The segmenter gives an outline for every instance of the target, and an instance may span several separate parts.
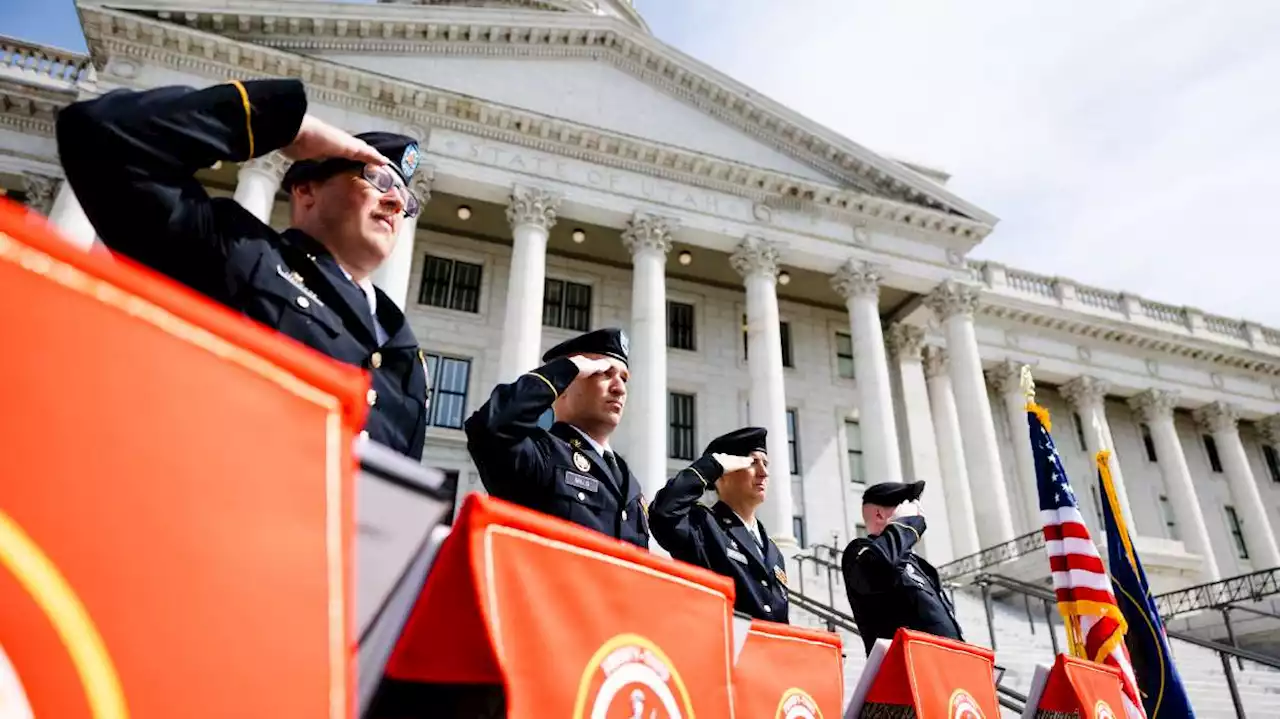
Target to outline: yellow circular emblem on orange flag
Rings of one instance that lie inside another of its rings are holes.
[[[985,719],[978,702],[964,689],[956,689],[951,695],[949,703],[949,714],[952,719]]]
[[[1094,710],[1094,719],[1116,719],[1116,715],[1107,703],[1100,699],[1096,704]]]
[[[127,719],[129,714],[119,679],[101,636],[84,606],[68,583],[51,560],[14,520],[0,510],[0,566],[10,572],[51,623],[67,652],[85,693],[93,719]],[[0,719],[23,716],[5,713],[11,708],[4,703],[9,697],[0,683]],[[20,675],[13,669],[14,681]]]
[[[574,707],[573,719],[602,719],[620,716],[650,719],[695,719],[688,691],[674,665],[656,644],[636,634],[623,634],[614,637],[601,646],[588,662],[582,675]]]
[[[804,690],[797,688],[789,688],[782,696],[775,714],[775,719],[822,719],[822,714],[815,700]]]

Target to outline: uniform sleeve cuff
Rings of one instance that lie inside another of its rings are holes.
[[[710,455],[706,455],[701,457],[690,466],[703,480],[707,488],[714,487],[715,483],[723,474],[723,469],[717,461]]]
[[[297,135],[308,108],[308,101],[303,83],[295,79],[274,79],[241,82],[248,99],[249,128],[252,135],[252,155],[258,157],[287,146],[293,142]],[[250,151],[246,142],[245,155]]]
[[[553,390],[557,397],[567,389],[577,377],[579,372],[578,367],[567,356],[553,360],[529,373],[545,381]]]

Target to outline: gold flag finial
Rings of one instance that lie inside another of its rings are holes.
[[[1027,364],[1021,367],[1020,380],[1021,388],[1027,403],[1034,402],[1035,391],[1034,382],[1030,368]]]

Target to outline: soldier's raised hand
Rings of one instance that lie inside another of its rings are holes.
[[[720,453],[713,453],[712,456],[721,467],[725,474],[748,468],[754,464],[755,460],[750,457],[745,457]]]
[[[908,500],[899,504],[895,509],[893,514],[890,518],[890,520],[913,516],[920,516],[920,512],[918,503],[912,500]]]
[[[594,359],[586,357],[582,355],[574,355],[569,357],[578,369],[578,378],[584,378],[609,371],[612,366],[608,360],[600,358]]]
[[[367,164],[386,165],[390,161],[366,142],[311,115],[305,115],[298,132],[293,141],[287,146],[281,149],[281,153],[292,160],[300,160],[330,158],[343,158]]]

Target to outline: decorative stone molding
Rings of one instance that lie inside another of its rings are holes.
[[[621,241],[633,256],[646,251],[655,251],[664,255],[668,253],[672,246],[672,233],[678,224],[676,220],[660,216],[642,213],[635,213],[621,234]]]
[[[1149,389],[1129,398],[1126,402],[1132,411],[1140,417],[1142,421],[1148,424],[1153,424],[1160,421],[1171,421],[1180,396],[1178,392],[1165,390]]]
[[[762,238],[754,237],[747,237],[738,246],[730,257],[731,266],[744,278],[759,274],[764,274],[771,278],[776,278],[778,271],[779,252],[772,244]]]
[[[533,225],[548,231],[555,225],[561,198],[541,188],[518,185],[513,187],[506,213],[506,217],[512,228],[522,225]]]
[[[925,330],[918,326],[899,322],[891,325],[885,335],[885,343],[890,356],[899,360],[909,359],[914,360],[920,360],[925,338]]]
[[[851,259],[837,271],[831,278],[831,286],[844,298],[864,297],[877,298],[879,293],[879,287],[882,280],[882,270],[880,266],[865,262],[857,262]]]
[[[1021,384],[1022,370],[1025,364],[1011,359],[1007,359],[986,372],[988,382],[997,393],[1002,394],[1009,392],[1022,391]]]
[[[1236,432],[1239,419],[1239,410],[1233,405],[1219,401],[1202,406],[1193,411],[1193,418],[1202,429],[1210,433],[1227,432]]]
[[[1266,442],[1271,445],[1280,445],[1280,415],[1271,415],[1260,420],[1257,424],[1260,433]]]
[[[934,345],[929,345],[924,347],[923,352],[923,366],[925,375],[927,379],[931,379],[941,376],[946,376],[949,371],[949,356],[944,348]]]
[[[48,215],[52,208],[60,181],[56,178],[30,173],[23,175],[24,188],[27,206],[43,215]]]
[[[1072,408],[1074,410],[1080,412],[1091,409],[1101,409],[1106,396],[1110,389],[1109,383],[1103,380],[1088,376],[1079,376],[1059,386],[1059,392]]]
[[[426,167],[419,167],[417,171],[410,181],[409,188],[410,192],[417,198],[421,206],[425,207],[431,198],[432,186],[434,179],[434,172],[432,168]]]
[[[292,161],[279,152],[272,152],[242,163],[239,167],[239,173],[261,173],[272,179],[276,184],[280,183],[288,169],[292,165]]]
[[[980,291],[976,285],[950,280],[946,280],[935,288],[925,299],[925,303],[937,316],[941,322],[958,315],[965,315],[972,316],[977,310],[979,305]]]

